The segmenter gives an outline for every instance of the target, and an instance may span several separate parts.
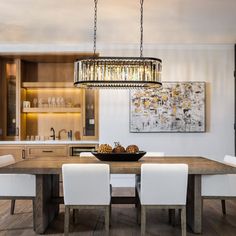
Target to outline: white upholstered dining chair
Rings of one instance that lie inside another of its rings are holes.
[[[202,175],[202,190],[201,188],[202,194],[202,198],[205,199],[220,199],[221,201],[222,209],[222,213],[226,215],[226,204],[225,200],[233,198],[236,198],[236,174],[223,174],[221,175]],[[224,158],[224,164],[227,164],[236,167],[236,157],[227,155]]]
[[[141,207],[141,235],[144,236],[146,232],[146,210],[150,208],[169,209],[181,209],[181,220],[182,236],[186,236],[186,202],[187,192],[188,170],[188,165],[184,164],[141,164],[141,181],[139,186],[138,184],[138,191]]]
[[[164,152],[145,152],[147,153],[143,156],[146,157],[163,157],[165,155]],[[135,193],[136,203],[138,200],[138,194],[137,189],[139,188],[137,188],[140,183],[140,175],[135,175]],[[136,205],[137,207],[137,202]]]
[[[64,193],[65,215],[65,227],[64,229],[65,235],[69,235],[69,221],[70,209],[90,209],[97,208],[105,210],[105,227],[106,235],[109,235],[110,211],[111,194],[110,185],[110,169],[108,164],[62,164],[63,189]]]
[[[34,199],[36,192],[36,180],[35,175],[27,174],[0,174],[0,199],[11,199],[11,214],[14,214],[15,202],[16,199]],[[0,168],[15,163],[15,158],[11,155],[3,155],[5,156],[0,156]]]

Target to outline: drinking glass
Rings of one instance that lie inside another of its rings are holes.
[[[52,98],[50,97],[48,97],[48,106],[51,107],[52,103]]]

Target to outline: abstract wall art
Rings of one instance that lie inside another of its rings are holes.
[[[140,133],[141,132],[205,132],[205,82],[164,82],[161,90],[153,89],[148,89],[134,90],[130,92],[130,132]]]

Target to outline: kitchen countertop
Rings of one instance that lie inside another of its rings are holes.
[[[84,141],[78,140],[71,140],[73,141],[67,140],[48,140],[46,141],[0,141],[0,145],[18,145],[39,145],[37,144],[44,145],[51,145],[55,144],[58,145],[62,144],[67,145],[72,145],[89,144],[99,144],[99,141],[94,141],[88,140],[90,141],[82,140]]]

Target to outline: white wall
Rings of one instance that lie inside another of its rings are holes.
[[[163,61],[163,81],[206,81],[206,125],[207,131],[204,133],[129,133],[129,92],[121,90],[102,90],[100,94],[100,141],[103,143],[109,143],[113,144],[114,141],[118,141],[125,146],[132,143],[140,146],[142,150],[149,151],[158,151],[165,152],[166,155],[198,155],[210,158],[221,160],[225,154],[234,154],[234,131],[233,127],[234,119],[234,79],[233,75],[234,65],[234,51],[233,46],[221,45],[184,45],[161,46],[149,45],[145,51],[146,56],[160,57]],[[127,47],[121,48],[113,53],[120,55],[131,55],[135,53]],[[103,54],[112,55],[111,51],[107,51],[103,50]]]
[[[100,142],[113,144],[114,141],[119,141],[122,145],[137,144],[142,150],[149,151],[160,151],[165,153],[165,155],[191,155],[204,156],[208,158],[222,161],[225,154],[234,154],[234,131],[233,127],[234,119],[234,79],[233,75],[234,67],[234,46],[220,45],[172,45],[167,46],[147,45],[145,52],[146,56],[160,57],[163,61],[163,81],[206,81],[206,133],[129,133],[129,91],[119,90],[101,90],[100,95]],[[106,50],[106,48],[101,49],[102,55],[135,55],[136,50],[130,45],[116,47],[116,50]],[[113,175],[112,180],[113,186],[134,186],[134,175],[129,175],[124,176],[118,175]]]

